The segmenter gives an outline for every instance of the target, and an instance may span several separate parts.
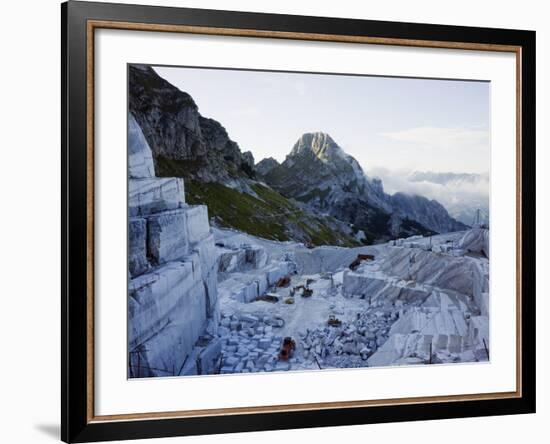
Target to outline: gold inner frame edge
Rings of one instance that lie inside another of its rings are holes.
[[[87,68],[87,125],[86,129],[87,139],[86,155],[87,161],[87,326],[87,423],[173,418],[180,418],[287,412],[398,405],[520,398],[522,394],[522,310],[521,267],[522,245],[521,233],[522,221],[521,205],[522,199],[521,181],[522,177],[522,112],[521,103],[522,93],[521,60],[522,46],[463,42],[456,42],[324,34],[194,26],[157,24],[99,20],[88,20],[86,52]],[[192,34],[316,41],[430,48],[454,49],[495,52],[510,52],[516,55],[516,268],[516,391],[457,395],[413,397],[373,400],[347,401],[261,406],[207,409],[164,412],[151,412],[95,416],[94,410],[94,266],[94,38],[96,29],[111,29],[141,31],[187,33]]]

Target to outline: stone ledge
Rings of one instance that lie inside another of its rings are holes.
[[[130,276],[134,277],[147,271],[149,268],[147,257],[146,242],[147,224],[145,219],[141,218],[130,218],[128,222],[128,240],[129,244],[128,253],[128,264]]]
[[[142,179],[129,179],[129,196],[128,203],[130,216],[142,216],[182,207],[185,203],[183,179],[177,178],[146,178]]]
[[[147,246],[148,254],[154,264],[156,265],[178,259],[184,256],[188,253],[188,246],[186,233],[187,231],[185,209],[178,209],[155,214],[147,217],[147,234],[148,232]]]

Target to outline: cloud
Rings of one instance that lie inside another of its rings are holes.
[[[470,147],[489,147],[490,138],[489,131],[484,129],[462,128],[451,128],[431,127],[427,126],[425,127],[418,127],[399,131],[379,133],[380,135],[391,140],[403,143],[412,144],[419,147],[433,148],[433,147],[454,149],[458,149]]]
[[[417,181],[410,180],[414,171],[407,169],[389,169],[381,167],[374,167],[365,172],[370,177],[382,178],[384,190],[388,193],[404,192],[421,195],[430,199],[435,199],[445,207],[453,217],[457,217],[466,224],[471,223],[475,209],[480,208],[487,212],[489,207],[490,180],[488,173],[476,175],[470,180],[462,180],[458,178],[442,184],[427,180]]]
[[[299,78],[294,74],[286,74],[286,76],[282,76],[279,74],[271,74],[254,78],[260,87],[271,91],[275,94],[287,93],[289,91],[298,96],[303,97],[308,94],[309,90],[307,83]]]

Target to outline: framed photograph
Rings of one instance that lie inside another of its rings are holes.
[[[535,412],[535,32],[527,31],[68,1],[62,5],[62,440],[80,442],[526,413]]]

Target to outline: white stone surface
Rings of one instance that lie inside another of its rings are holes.
[[[489,230],[485,228],[478,227],[474,227],[466,232],[460,240],[458,244],[458,247],[469,252],[473,252],[482,254],[488,258],[489,256]]]
[[[175,178],[151,178],[147,179],[129,179],[129,196],[128,203],[130,216],[146,215],[163,211],[170,210],[182,207],[185,202],[184,193],[184,184],[183,179]]]
[[[155,265],[160,264],[181,258],[188,253],[188,246],[186,232],[186,219],[184,209],[178,209],[154,214],[147,217],[147,246],[149,255]]]
[[[231,273],[241,271],[245,268],[246,260],[246,251],[242,249],[227,249],[225,248],[220,251],[219,258],[219,272],[224,273]]]
[[[189,243],[192,244],[200,241],[210,234],[210,228],[207,207],[204,205],[196,205],[192,206],[186,206],[185,211],[187,231],[187,238]]]
[[[193,250],[200,259],[201,269],[201,278],[205,287],[205,291],[207,314],[210,317],[218,316],[217,312],[218,300],[218,292],[217,271],[218,267],[217,262],[218,260],[213,233],[210,233],[201,241],[194,245]]]
[[[132,277],[143,273],[149,269],[149,265],[147,259],[146,240],[147,232],[147,228],[146,220],[142,218],[131,218],[129,219],[128,260],[128,265],[130,274]]]
[[[249,246],[245,249],[246,255],[246,262],[251,264],[252,268],[258,269],[264,267],[266,264],[268,259],[267,254],[264,248],[257,246]]]
[[[182,360],[192,349],[196,341],[203,331],[206,321],[205,290],[201,279],[194,274],[192,261],[186,262],[171,262],[162,266],[147,274],[142,275],[130,281],[129,286],[129,352],[143,348],[147,350],[146,355],[156,363],[169,360],[173,355]]]
[[[155,176],[153,159],[151,150],[141,130],[134,117],[131,113],[128,113],[128,173],[130,178],[150,178]]]

